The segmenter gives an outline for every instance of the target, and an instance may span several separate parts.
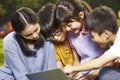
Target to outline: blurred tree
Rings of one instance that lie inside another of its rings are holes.
[[[52,3],[55,3],[56,0],[41,0],[42,5],[46,5],[45,4],[50,2]]]
[[[42,7],[40,6],[44,6],[42,5],[46,4],[50,2],[53,3],[57,0],[0,0],[0,26],[8,22],[8,20],[9,22],[11,18],[13,13],[14,13],[15,10],[23,6],[31,8],[36,12]]]
[[[0,26],[1,25],[10,19],[11,16],[14,10],[16,9],[14,1],[13,3],[12,0],[6,0],[8,1],[2,0],[0,0],[1,4],[2,7],[3,5],[3,8],[5,11],[4,15],[0,16],[0,24],[1,22]]]
[[[10,21],[12,15],[15,10],[23,6],[29,7],[32,8],[36,13],[41,7],[42,6],[50,2],[53,3],[57,2],[55,1],[57,0],[0,0],[0,28],[1,26],[2,25],[8,22],[9,21]],[[115,10],[116,14],[120,8],[120,4],[119,6],[120,2],[120,0],[84,0],[87,2],[94,8],[100,5],[106,5],[113,8]]]
[[[0,3],[0,16],[3,16],[5,13],[6,12],[4,8],[3,7],[2,3]]]
[[[105,5],[111,7],[116,13],[116,15],[118,11],[120,8],[120,0],[84,0],[87,2],[94,8],[101,5]]]

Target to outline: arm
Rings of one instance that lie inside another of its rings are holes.
[[[4,50],[4,55],[6,64],[9,66],[8,69],[9,67],[12,72],[15,78],[15,79],[20,80],[28,80],[28,79],[25,75],[28,71],[27,67],[26,69],[26,64],[24,63],[23,62],[21,59],[19,52],[21,50],[19,50],[17,45],[18,45],[16,41],[12,38],[11,37],[9,38],[4,39],[3,45],[4,47],[3,46]]]
[[[56,49],[58,48],[55,49],[56,53],[56,58],[57,68],[59,68],[63,70],[64,66],[59,55],[59,51]]]
[[[83,71],[88,70],[97,69],[110,62],[117,58],[116,56],[105,54],[104,54],[99,57],[95,59],[90,60],[77,66],[67,66],[65,69],[66,74],[67,73],[71,73],[75,71],[75,72],[78,71]]]
[[[84,79],[95,80],[97,77],[101,68],[93,70],[91,72],[81,77],[80,80]],[[113,61],[105,65],[106,66],[114,66],[115,62],[114,64],[114,59]]]
[[[7,67],[1,67],[0,70],[0,80],[11,80],[15,80],[15,79],[12,74],[11,70]],[[6,72],[8,73],[5,73]],[[6,78],[7,78],[8,79],[6,79]]]
[[[120,68],[120,58],[118,58],[113,62],[115,63],[114,67],[119,68]]]
[[[58,61],[57,62],[57,68],[59,68],[63,70],[64,66],[60,60]]]
[[[81,76],[79,80],[85,80],[83,79],[87,80],[85,79],[90,80],[95,80],[97,77],[100,69],[94,69],[96,70],[91,70],[93,71],[85,75]]]
[[[53,43],[51,41],[51,44],[47,45],[49,44],[45,45],[48,47],[45,49],[48,49],[44,51],[47,52],[49,58],[46,59],[46,60],[48,64],[47,68],[48,66],[48,69],[52,69],[57,68],[56,57],[56,53],[55,52]]]
[[[80,58],[77,53],[75,49],[74,48],[72,49],[74,61],[73,65],[79,65],[80,63]]]

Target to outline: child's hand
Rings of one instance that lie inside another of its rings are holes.
[[[73,73],[72,66],[73,65],[66,65],[64,68],[64,72],[67,74],[69,74]]]
[[[73,74],[68,74],[68,78],[71,80],[73,80],[72,77],[73,79]]]
[[[118,58],[113,62],[115,62],[115,66],[116,68],[120,68],[120,58]]]
[[[86,75],[85,75],[79,78],[79,80],[95,80],[97,76],[89,74],[88,74]]]

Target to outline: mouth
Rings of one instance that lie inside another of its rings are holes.
[[[38,35],[36,38],[33,39],[35,40],[39,39],[39,37]]]
[[[100,44],[98,45],[102,48],[107,48],[108,46],[108,44]]]
[[[62,39],[57,40],[57,42],[63,42],[64,40],[64,38],[60,38]]]
[[[63,39],[59,39],[58,42],[63,42]]]

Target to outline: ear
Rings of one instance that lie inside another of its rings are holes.
[[[109,31],[108,30],[104,30],[104,32],[103,32],[106,39],[107,41],[109,39],[110,35]]]
[[[82,12],[79,12],[79,18],[80,16],[83,20],[84,16],[84,12],[80,11]]]

